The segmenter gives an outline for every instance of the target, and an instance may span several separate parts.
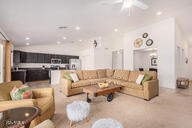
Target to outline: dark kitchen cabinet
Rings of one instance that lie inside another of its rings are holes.
[[[38,53],[37,54],[37,63],[44,63],[44,54]]]
[[[26,53],[26,63],[36,63],[37,61],[37,54],[35,53]]]
[[[50,54],[36,53],[24,52],[15,50],[14,52],[13,50],[13,59],[14,63],[51,63],[51,59],[61,59],[61,63],[63,64],[65,63],[69,63],[69,60],[72,59],[79,59],[79,56],[62,55]]]
[[[25,52],[20,52],[20,62],[22,63],[26,63],[26,56],[27,56]]]
[[[49,80],[49,70],[35,69],[28,69],[27,72],[27,79],[26,77],[27,81],[27,82],[32,81],[48,80]]]
[[[13,62],[16,63],[20,63],[20,51],[13,51]]]
[[[44,57],[44,63],[51,63],[51,55],[49,54],[45,54]]]
[[[11,74],[11,80],[14,81],[19,81],[17,80],[24,82],[22,83],[26,83],[26,71],[22,70],[18,71],[12,71]]]
[[[62,64],[67,63],[67,56],[63,55],[62,58]]]

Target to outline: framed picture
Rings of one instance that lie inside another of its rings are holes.
[[[151,58],[151,66],[157,66],[157,59],[158,58],[155,57]]]
[[[148,46],[151,46],[153,44],[153,40],[152,39],[148,39],[146,42],[147,47]]]
[[[143,38],[147,38],[148,37],[148,33],[144,33],[143,36]]]
[[[143,44],[143,40],[141,38],[137,38],[139,39],[136,39],[134,43],[134,47],[137,48],[141,47]]]

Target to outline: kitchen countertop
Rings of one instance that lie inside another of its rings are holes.
[[[12,70],[12,72],[26,72],[26,70]]]

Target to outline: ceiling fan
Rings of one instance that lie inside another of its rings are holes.
[[[129,14],[130,12],[130,8],[133,6],[135,6],[141,9],[145,10],[149,8],[148,5],[147,5],[144,3],[138,0],[117,0],[113,2],[107,2],[103,3],[104,5],[109,4],[116,4],[114,5],[118,4],[122,4],[121,12],[122,11],[126,9],[129,9]]]

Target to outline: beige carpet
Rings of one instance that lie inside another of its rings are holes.
[[[92,98],[91,111],[89,117],[89,122],[87,123],[84,121],[74,123],[73,128],[90,128],[96,120],[103,118],[111,118],[117,120],[126,128],[192,128],[192,87],[183,91],[179,89],[175,90],[163,88],[160,89],[160,95],[150,101],[146,101],[142,99],[120,93],[116,93],[113,102],[107,102],[105,97],[101,96],[96,98]],[[55,88],[56,110],[55,114],[52,120],[56,124],[57,128],[69,128],[69,121],[66,115],[66,105],[76,100],[85,100],[86,94],[77,95],[69,97],[65,97],[62,93],[59,92],[57,85],[49,85],[46,83],[38,82],[40,83],[30,83],[31,86],[35,88],[44,87],[50,86]]]

